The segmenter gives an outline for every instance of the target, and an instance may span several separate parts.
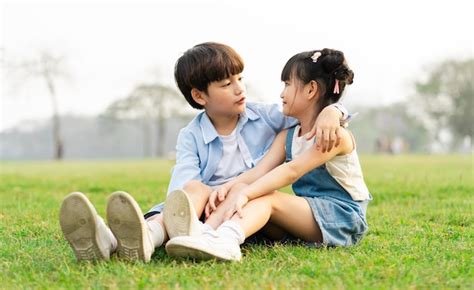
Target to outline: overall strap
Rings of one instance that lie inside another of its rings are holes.
[[[284,162],[288,162],[292,160],[292,148],[293,138],[296,127],[297,126],[292,126],[294,127],[289,128],[287,132],[285,148],[286,156],[286,161]]]

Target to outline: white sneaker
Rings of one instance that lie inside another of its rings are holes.
[[[166,245],[166,251],[170,256],[179,257],[189,257],[204,260],[214,259],[228,261],[240,261],[242,256],[239,244],[234,240],[222,237],[215,231],[207,231],[199,236],[182,236],[171,239]]]
[[[113,250],[113,238],[105,225],[100,226],[100,218],[92,204],[83,193],[77,192],[73,192],[66,196],[62,203],[60,211],[60,225],[63,233],[66,239],[70,244],[76,256],[79,261],[84,260],[90,261],[97,260],[110,260],[110,254]]]
[[[163,220],[169,239],[180,236],[191,236],[200,235],[202,224],[199,220],[190,199],[184,190],[175,190],[168,195],[165,202],[165,206],[163,212]]]
[[[107,220],[110,228],[117,239],[118,240],[117,251],[119,258],[131,261],[135,261],[140,260],[145,262],[149,262],[154,251],[154,247],[150,235],[149,231],[140,208],[132,196],[125,192],[118,191],[112,194],[109,198],[107,206]]]

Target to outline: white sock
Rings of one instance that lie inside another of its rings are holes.
[[[209,224],[201,223],[201,232],[203,233],[207,231],[214,231],[214,227],[213,229]]]
[[[232,239],[236,241],[239,245],[243,243],[245,240],[245,234],[241,226],[237,223],[233,221],[229,220],[220,225],[216,231],[222,237]]]
[[[166,235],[165,231],[162,225],[156,220],[149,220],[151,221],[146,221],[147,223],[150,235],[155,248],[156,248],[162,245],[165,239],[165,235]]]
[[[105,222],[102,217],[98,216],[98,223],[99,231],[104,233],[108,236],[105,237],[106,239],[107,237],[111,244],[111,249],[110,247],[111,253],[116,251],[117,246],[117,240],[110,229],[105,223]]]

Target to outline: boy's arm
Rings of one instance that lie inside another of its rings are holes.
[[[327,151],[331,151],[333,147],[338,147],[341,140],[341,127],[345,127],[349,116],[347,109],[340,103],[334,103],[324,108],[319,115],[311,131],[305,135],[308,140],[316,136],[316,147],[318,150],[321,149],[323,153]]]
[[[183,187],[185,183],[191,180],[197,180],[202,181],[201,172],[199,165],[200,164],[198,154],[196,143],[194,138],[192,134],[186,129],[182,129],[178,136],[176,148],[176,164],[173,169],[170,181],[168,188],[168,193],[174,190],[179,189]]]

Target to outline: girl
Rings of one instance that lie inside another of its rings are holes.
[[[197,236],[181,236],[170,240],[166,246],[167,253],[174,256],[189,256],[199,258],[215,258],[225,260],[240,260],[241,254],[239,245],[248,237],[261,229],[272,238],[282,238],[288,234],[305,241],[327,246],[349,246],[358,243],[368,228],[366,218],[366,209],[371,196],[365,184],[355,147],[355,142],[351,133],[342,127],[338,133],[341,137],[340,144],[330,152],[323,152],[314,146],[315,139],[306,140],[305,134],[310,131],[315,119],[324,107],[339,100],[346,86],[352,83],[354,74],[349,68],[342,52],[330,49],[325,49],[295,54],[286,64],[280,76],[285,85],[281,95],[284,114],[298,119],[299,124],[282,132],[277,136],[268,153],[258,165],[225,185],[219,190],[217,195],[225,199],[217,209],[224,207],[231,219],[225,222],[215,230],[210,229]],[[275,190],[293,183],[294,195],[282,193]],[[211,208],[215,209],[216,192],[210,199]]]

